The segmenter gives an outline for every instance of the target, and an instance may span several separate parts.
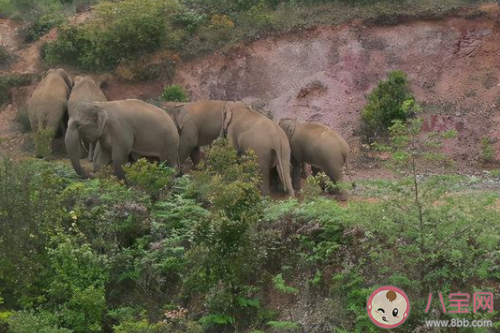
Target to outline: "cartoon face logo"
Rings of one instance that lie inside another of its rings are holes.
[[[379,327],[384,328],[396,328],[405,322],[408,317],[410,309],[410,303],[408,297],[401,289],[391,286],[385,286],[377,289],[370,295],[367,304],[367,312],[372,322]]]

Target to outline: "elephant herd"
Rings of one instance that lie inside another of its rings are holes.
[[[350,149],[345,140],[330,128],[318,122],[302,122],[285,118],[276,123],[263,114],[253,110],[242,102],[212,100],[184,103],[167,102],[161,108],[136,99],[109,101],[93,80],[87,76],[77,76],[73,82],[68,74],[62,69],[51,69],[46,74],[28,101],[28,112],[33,130],[50,129],[64,136],[68,156],[76,172],[83,178],[89,178],[88,174],[81,166],[80,159],[86,157],[93,162],[94,172],[110,164],[116,176],[123,179],[125,175],[122,166],[126,163],[142,158],[164,162],[179,171],[182,164],[190,157],[195,167],[200,161],[200,147],[209,145],[220,136],[225,136],[240,155],[251,149],[256,155],[262,178],[261,190],[264,195],[270,194],[271,172],[275,168],[283,188],[290,196],[294,196],[294,190],[300,190],[300,178],[306,178],[306,163],[311,166],[313,174],[323,171],[335,184],[343,180],[343,170]],[[345,191],[336,191],[342,201],[346,199]]]

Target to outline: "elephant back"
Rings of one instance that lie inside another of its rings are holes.
[[[86,76],[84,77],[79,77],[75,78],[75,84],[71,92],[68,105],[68,110],[71,117],[74,109],[78,103],[83,102],[106,102],[107,98],[102,91],[91,77]]]

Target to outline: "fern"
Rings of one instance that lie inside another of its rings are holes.
[[[273,278],[273,281],[275,289],[283,293],[292,294],[296,294],[298,293],[298,289],[288,286],[286,284],[281,273],[280,273]]]

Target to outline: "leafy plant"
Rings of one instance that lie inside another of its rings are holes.
[[[181,86],[177,85],[172,85],[168,86],[165,86],[162,94],[161,97],[164,101],[181,102],[187,102],[188,100],[187,94],[183,88]]]
[[[486,137],[481,139],[481,141],[482,153],[481,158],[484,163],[488,163],[493,161],[494,159],[495,152],[493,147],[490,142],[489,138]]]
[[[8,321],[9,325],[9,332],[16,333],[72,333],[72,331],[68,329],[58,327],[58,320],[56,316],[47,312],[34,313],[34,312],[21,311],[16,313],[10,317]]]
[[[380,82],[376,88],[372,91],[368,97],[368,102],[362,112],[363,130],[367,140],[372,140],[379,135],[383,135],[387,133],[387,129],[396,121],[405,121],[419,111],[419,107],[410,91],[406,74],[401,71],[391,71],[388,75],[388,79]]]
[[[298,292],[298,290],[297,289],[286,285],[285,281],[283,278],[281,273],[280,273],[273,278],[274,288],[278,291],[283,293],[292,294],[297,294]]]
[[[47,33],[53,28],[63,23],[64,21],[64,17],[62,14],[55,12],[49,12],[41,15],[32,22],[24,29],[23,33],[25,36],[25,42],[32,42],[37,40],[41,37]]]
[[[271,328],[274,332],[296,332],[300,331],[300,327],[295,323],[286,321],[271,321],[267,323]]]
[[[124,169],[127,175],[127,179],[129,183],[144,191],[153,197],[157,197],[159,193],[173,182],[175,170],[166,166],[164,163],[159,164],[153,163],[149,163],[146,159],[142,158],[137,161],[137,162],[125,167]]]
[[[25,86],[31,84],[37,76],[33,74],[6,74],[4,75],[0,75],[0,106],[10,101],[11,97],[10,90],[15,87]]]
[[[54,137],[55,131],[53,128],[41,129],[41,128],[34,131],[34,140],[36,155],[42,158],[49,158],[52,154],[52,141]]]

